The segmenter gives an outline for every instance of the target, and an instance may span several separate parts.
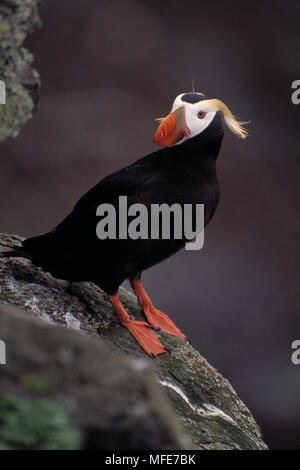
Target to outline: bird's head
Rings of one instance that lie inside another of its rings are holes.
[[[159,145],[166,146],[171,146],[182,143],[187,140],[192,138],[202,133],[214,123],[218,116],[222,115],[224,119],[219,119],[219,126],[223,127],[223,121],[231,131],[240,138],[245,139],[248,135],[247,130],[243,127],[246,123],[237,120],[226,105],[221,101],[217,99],[206,99],[202,93],[191,92],[187,93],[183,93],[177,96],[173,104],[171,111],[166,117],[157,119],[159,124],[154,137],[154,142]]]

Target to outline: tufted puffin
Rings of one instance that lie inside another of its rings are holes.
[[[128,205],[140,203],[149,208],[153,204],[204,204],[204,226],[208,223],[214,214],[219,198],[219,187],[216,172],[216,160],[220,150],[224,132],[224,124],[241,139],[248,135],[243,122],[238,121],[223,102],[217,99],[206,99],[203,94],[194,91],[180,94],[176,98],[170,112],[166,117],[158,119],[159,123],[153,141],[162,148],[107,176],[91,189],[78,201],[70,214],[50,232],[24,240],[21,247],[16,247],[11,251],[3,253],[1,257],[25,257],[57,278],[71,281],[90,281],[105,291],[121,324],[126,327],[142,348],[148,355],[155,356],[166,352],[154,331],[162,331],[178,337],[184,341],[185,337],[169,317],[154,307],[141,282],[142,272],[169,257],[185,246],[186,237],[176,238],[173,232],[168,240],[161,236],[154,238],[107,237],[102,239],[97,236],[96,227],[99,220],[97,209],[103,202],[117,208],[120,195],[127,197]],[[120,302],[118,291],[119,287],[125,279],[129,280],[148,322],[136,321],[132,320]]]

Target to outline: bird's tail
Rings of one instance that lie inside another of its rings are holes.
[[[23,241],[21,246],[13,246],[11,250],[0,253],[0,258],[24,257],[31,260],[38,259],[46,255],[49,251],[49,250],[53,236],[53,233],[50,232],[45,234],[29,238]]]
[[[16,249],[13,249],[9,251],[1,252],[0,254],[0,258],[4,258],[19,257],[27,257],[26,253],[23,249],[22,251],[22,247],[12,247]]]

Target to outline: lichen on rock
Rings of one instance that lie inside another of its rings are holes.
[[[22,125],[32,117],[37,108],[40,84],[39,73],[32,67],[33,59],[32,54],[22,46],[28,34],[34,31],[40,24],[40,20],[37,6],[38,0],[3,0],[0,5],[0,79],[5,83],[6,93],[6,104],[0,104],[0,143],[9,137],[17,135]]]

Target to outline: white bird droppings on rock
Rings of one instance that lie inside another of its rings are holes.
[[[228,415],[218,408],[213,405],[205,403],[200,407],[193,405],[183,391],[176,385],[169,382],[160,380],[159,383],[164,386],[169,388],[176,392],[194,412],[204,417],[220,417],[231,423],[236,426],[236,422]]]
[[[66,312],[65,316],[65,320],[68,327],[76,330],[80,330],[81,322],[73,316],[70,312]]]

